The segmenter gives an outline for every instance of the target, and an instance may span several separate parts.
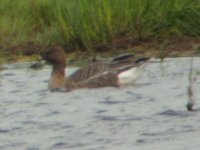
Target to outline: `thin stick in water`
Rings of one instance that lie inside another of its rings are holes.
[[[193,55],[191,59],[191,64],[189,73],[188,77],[189,81],[189,85],[187,90],[188,94],[188,105],[187,103],[186,107],[188,111],[193,111],[194,102],[193,95],[193,79],[192,75],[193,71]]]

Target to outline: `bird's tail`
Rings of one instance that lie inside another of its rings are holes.
[[[129,53],[125,53],[127,54],[122,54],[115,57],[111,60],[111,63],[115,63],[127,61],[130,61],[134,59],[134,55]]]
[[[123,54],[125,55],[121,55],[114,58],[110,63],[110,68],[115,69],[113,70],[117,71],[118,74],[122,72],[130,69],[136,67],[141,68],[145,67],[149,60],[149,58],[147,57],[145,57],[137,59],[134,58],[134,55],[130,54]]]
[[[147,62],[151,59],[148,57],[142,57],[144,58],[140,58],[136,60],[135,59],[135,63],[138,67],[139,66],[146,64],[147,64]]]

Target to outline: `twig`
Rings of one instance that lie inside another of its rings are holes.
[[[188,105],[187,103],[186,107],[188,111],[193,111],[194,100],[193,97],[193,79],[192,75],[193,71],[193,55],[191,59],[191,64],[189,73],[188,77],[189,81],[189,85],[187,90],[188,94]]]

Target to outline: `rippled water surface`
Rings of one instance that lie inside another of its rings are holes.
[[[187,90],[188,84],[188,76],[190,65],[190,58],[179,58],[177,59],[167,59],[163,64],[157,63],[149,64],[141,77],[134,85],[126,87],[116,88],[86,89],[76,90],[69,93],[52,93],[47,90],[47,84],[51,68],[47,65],[41,70],[34,70],[28,69],[28,64],[19,64],[5,65],[6,69],[0,71],[0,150],[102,150],[131,150],[135,149],[140,150],[199,150],[200,146],[200,58],[194,58],[193,88],[196,112],[187,112],[185,107],[188,99]],[[68,68],[67,74],[73,72],[76,68]]]

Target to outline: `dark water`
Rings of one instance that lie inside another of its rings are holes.
[[[188,74],[190,66],[190,58],[181,58],[179,59],[168,59],[162,65],[158,63],[153,63],[148,65],[142,77],[132,86],[117,88],[85,89],[78,90],[67,93],[52,93],[48,91],[47,86],[48,79],[50,75],[50,67],[46,66],[43,70],[34,70],[28,69],[28,64],[19,64],[5,65],[7,69],[0,71],[0,150],[76,150],[130,150],[134,149],[141,150],[157,149],[162,150],[199,150],[200,144],[200,113],[199,109],[200,105],[200,58],[195,58],[193,76],[194,80],[193,87],[196,112],[187,112],[185,107],[188,99],[187,90],[188,84]],[[75,68],[69,68],[68,73],[73,72]]]

